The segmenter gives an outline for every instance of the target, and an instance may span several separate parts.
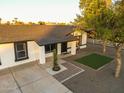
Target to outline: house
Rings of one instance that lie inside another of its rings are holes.
[[[77,54],[76,53],[77,47],[81,48],[86,48],[87,34],[85,33],[80,36],[75,37],[75,36],[71,34],[69,35],[66,34],[72,33],[75,27],[73,26],[52,25],[0,25],[0,69],[2,69],[18,65],[29,62],[33,61],[38,60],[40,64],[44,64],[46,62],[46,58],[52,56],[52,51],[55,47],[57,49],[57,53],[60,55],[67,52],[73,55]],[[79,37],[81,37],[80,43],[79,41]],[[82,46],[79,47],[79,42]]]

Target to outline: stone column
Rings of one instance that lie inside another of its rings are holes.
[[[39,51],[39,56],[40,64],[45,64],[46,61],[45,56],[45,46],[40,46]]]
[[[76,41],[72,41],[71,44],[71,54],[74,55],[76,54]]]
[[[57,46],[57,53],[60,54],[61,54],[61,43],[58,43]]]

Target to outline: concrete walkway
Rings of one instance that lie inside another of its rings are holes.
[[[62,83],[63,83],[68,80],[77,75],[85,71],[81,68],[77,67],[78,66],[71,64],[73,63],[67,62],[64,60],[61,60],[61,63],[63,61],[63,63],[60,64],[67,68],[65,71],[59,73],[54,75],[55,78]]]
[[[35,62],[33,62],[31,63],[26,64],[19,66],[18,66],[4,70],[0,71],[0,93],[72,93],[72,92],[59,82],[53,77],[46,72],[44,68],[41,68],[43,67],[39,65]]]

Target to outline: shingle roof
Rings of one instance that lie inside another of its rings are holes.
[[[72,32],[74,28],[74,26],[70,26],[56,25],[0,25],[0,43],[8,43],[12,42],[25,41],[31,40],[36,41],[39,45],[43,45],[53,43],[55,43],[67,41],[77,40],[77,38],[73,36],[69,35],[70,36],[66,36],[67,34]]]

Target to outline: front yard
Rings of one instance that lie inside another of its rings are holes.
[[[78,52],[75,56],[71,56],[69,57],[63,58],[65,62],[59,62],[64,66],[67,68],[67,69],[60,73],[52,76],[46,72],[46,68],[50,66],[50,65],[43,64],[45,65],[40,65],[36,62],[29,63],[11,68],[9,68],[4,71],[0,71],[0,93],[71,93],[71,91],[74,93],[124,93],[124,64],[122,64],[122,66],[120,78],[116,79],[115,77],[114,79],[115,64],[113,59],[114,57],[115,50],[111,47],[107,47],[107,52],[105,56],[104,57],[101,53],[101,48],[103,48],[99,45],[96,45],[88,44],[88,47],[79,51]],[[124,49],[122,52],[122,63],[124,62]],[[104,68],[100,69],[101,67],[104,66]],[[92,70],[94,69],[98,69],[100,70]],[[61,85],[64,84],[65,86]],[[59,83],[61,82],[62,84]]]
[[[85,57],[90,54],[94,53],[101,54],[102,52],[102,47],[99,45],[92,44],[88,44],[87,48],[83,49],[79,51],[78,51],[77,55],[65,58],[63,59],[65,60],[72,63],[73,64],[85,70],[85,71],[70,79],[63,83],[66,87],[67,87],[74,93],[124,93],[124,61],[124,50],[122,50],[122,67],[120,76],[117,80],[114,76],[115,68],[115,63],[113,58],[113,62],[111,62],[103,67],[102,69],[96,70],[91,69],[91,67],[85,65],[83,61],[81,60],[85,60],[82,58]],[[107,47],[107,53],[105,54],[107,57],[114,58],[115,54],[115,52],[114,48],[110,47]],[[90,59],[90,62],[94,62],[94,60],[96,61],[96,59],[94,59],[87,58],[89,62]],[[103,62],[103,59],[100,58],[100,59],[97,57],[97,61],[98,60],[101,62]],[[76,61],[74,61],[78,59],[80,59],[81,62],[83,62],[83,64],[80,63]],[[92,63],[94,64],[92,65],[96,64],[96,63]],[[106,63],[108,63],[107,61]]]

